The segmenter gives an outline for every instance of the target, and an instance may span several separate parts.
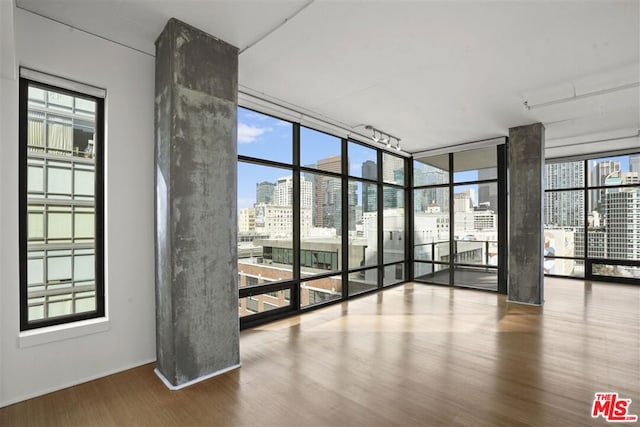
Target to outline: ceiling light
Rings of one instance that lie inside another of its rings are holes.
[[[400,145],[400,139],[388,133],[383,132],[377,129],[370,125],[366,125],[365,129],[372,131],[372,135],[370,138],[375,142],[379,144],[384,144],[389,149],[394,148],[399,151],[401,150]],[[393,140],[395,140],[395,145],[393,141]]]

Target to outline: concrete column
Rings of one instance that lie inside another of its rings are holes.
[[[545,130],[543,124],[538,123],[509,129],[509,251],[508,274],[508,301],[539,305],[543,305],[543,198],[544,134]]]
[[[155,134],[156,138],[156,302],[157,373],[170,388],[179,388],[239,366],[239,335],[237,269],[237,215],[236,211],[237,153],[236,149],[238,49],[175,19],[170,19],[156,42]]]

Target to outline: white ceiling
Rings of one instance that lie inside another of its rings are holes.
[[[153,55],[154,42],[169,18],[177,18],[241,48],[239,83],[243,91],[266,97],[364,134],[365,123],[402,138],[402,148],[411,152],[504,135],[512,127],[542,121],[547,129],[547,145],[552,146],[599,139],[637,135],[640,124],[640,2],[634,1],[393,1],[282,0],[276,1],[78,0],[17,0],[18,6]],[[574,96],[578,99],[543,107],[535,105]],[[524,100],[534,107],[526,111]]]

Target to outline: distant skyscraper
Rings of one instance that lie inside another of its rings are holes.
[[[318,202],[317,205],[319,209],[318,220],[318,224],[315,226],[329,228],[336,228],[336,223],[342,218],[339,214],[341,211],[341,180],[334,178],[323,177],[322,177],[316,181],[319,182],[316,192]]]
[[[327,158],[319,160],[317,163],[317,168],[326,171],[337,173],[341,173],[342,169],[342,161],[341,156],[332,156]]]
[[[634,154],[629,156],[629,159],[630,171],[638,173],[640,176],[640,154]]]
[[[545,192],[544,222],[548,226],[575,227],[581,227],[584,223],[584,191],[562,191],[558,192]],[[549,163],[545,165],[545,170],[546,188],[551,189],[570,189],[583,188],[584,184],[584,161],[578,161],[575,162]]]
[[[583,161],[551,163],[545,164],[545,171],[546,189],[559,189],[582,188],[584,185],[584,180],[585,174]]]
[[[425,211],[435,205],[439,206],[443,212],[447,210],[449,198],[448,191],[443,191],[439,188],[428,188],[424,189],[419,189],[414,191],[414,209],[417,211]],[[441,169],[437,166],[428,164],[421,161],[419,162],[414,162],[414,186],[437,185],[446,183],[448,180],[448,174],[445,170]]]
[[[315,202],[313,206],[315,210],[314,223],[314,227],[331,228],[335,228],[337,233],[341,235],[342,229],[342,209],[341,200],[342,194],[340,178],[329,177],[324,175],[315,174]],[[339,156],[332,156],[317,161],[317,168],[326,171],[341,173],[342,169],[342,158]]]
[[[591,179],[590,186],[604,186],[608,177],[613,173],[621,171],[621,165],[619,161],[614,161],[606,160],[604,161],[599,161],[596,163],[591,171]],[[601,189],[599,190],[592,190],[591,195],[591,208],[600,208],[604,209],[604,205],[606,202],[606,189]]]
[[[606,193],[606,248],[607,250],[606,257],[614,259],[632,259],[636,260],[640,259],[640,189],[634,188],[619,189],[621,190]]]
[[[375,180],[377,179],[377,166],[376,162],[369,160],[368,160],[362,163],[362,178],[365,178]]]
[[[478,203],[489,203],[489,209],[497,213],[498,207],[498,188],[497,183],[486,183],[484,184],[478,184]],[[495,169],[491,168],[486,168],[484,169],[479,169],[478,176],[478,180],[495,179]]]
[[[472,212],[474,205],[473,206],[474,193],[472,189],[467,189],[463,191],[454,194],[454,212],[458,213],[459,212]]]
[[[274,191],[277,184],[268,181],[264,181],[256,184],[256,204],[272,204],[274,200]]]
[[[357,222],[360,221],[362,214],[362,207],[358,205],[357,188],[357,184],[349,182],[348,187],[348,191],[347,195],[348,199],[348,219],[349,217],[348,230],[351,231],[355,231]]]
[[[314,173],[307,172],[303,172],[301,176],[307,181],[311,183],[312,187],[312,195],[316,195],[317,183],[317,179],[318,175]],[[312,223],[314,228],[318,222],[317,219],[317,215],[318,211],[317,206],[317,201],[318,203],[317,197],[313,196],[312,199],[312,203],[310,207],[312,214]],[[315,168],[316,166],[314,163],[311,167]]]
[[[405,159],[385,153],[383,155],[383,180],[386,182],[397,182],[398,174],[397,176],[398,171],[400,172],[402,177],[404,177],[404,167]]]
[[[274,200],[273,204],[280,206],[292,206],[293,202],[293,176],[287,176],[278,179],[277,182],[274,193]],[[303,177],[300,177],[300,208],[311,208],[312,200],[312,183]]]
[[[383,208],[404,208],[404,190],[388,186],[383,187]]]
[[[362,194],[363,212],[377,212],[377,184],[363,183],[362,188]],[[362,178],[377,180],[377,163],[370,160],[368,160],[362,163]]]
[[[274,204],[278,206],[292,206],[293,202],[293,176],[287,176],[278,179],[274,194]]]
[[[584,191],[561,191],[559,192],[545,192],[544,219],[546,226],[552,226],[567,227],[571,228],[580,227],[584,224]]]

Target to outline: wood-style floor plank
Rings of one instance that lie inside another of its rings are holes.
[[[153,372],[153,365],[147,365],[0,409],[0,426],[129,426],[140,425],[281,426],[562,426],[608,425],[602,418],[592,420],[590,413],[595,392],[613,391],[633,400],[630,413],[640,415],[640,287],[546,278],[544,308],[506,303],[505,297],[486,292],[416,284],[408,284],[365,297],[241,332],[242,368],[176,392],[168,391]]]

